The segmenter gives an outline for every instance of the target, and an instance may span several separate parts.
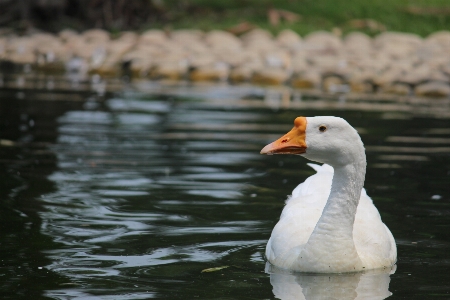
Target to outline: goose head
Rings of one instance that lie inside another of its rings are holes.
[[[356,160],[365,159],[365,156],[363,144],[357,132],[348,122],[341,118],[330,116],[321,116],[319,117],[297,117],[294,122],[294,127],[286,134],[277,140],[267,145],[261,150],[261,154],[291,154],[300,155],[310,160],[328,164],[334,167],[350,164]]]

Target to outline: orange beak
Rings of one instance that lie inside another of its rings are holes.
[[[306,152],[307,147],[305,139],[306,137],[306,126],[307,122],[306,117],[297,117],[294,122],[294,126],[292,130],[277,140],[266,146],[262,149],[260,153],[269,155],[274,154],[301,154]]]

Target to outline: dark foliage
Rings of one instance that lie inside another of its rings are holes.
[[[131,1],[127,0],[0,0],[0,26],[5,26],[26,29],[34,27],[51,31],[57,31],[63,26],[82,30],[83,29],[96,27],[111,30],[125,30],[136,29],[145,24],[150,24],[154,22],[163,22],[170,17],[162,1],[142,0],[135,0]]]

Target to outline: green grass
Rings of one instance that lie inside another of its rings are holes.
[[[355,19],[373,19],[381,23],[390,31],[412,32],[424,36],[436,31],[445,29],[450,30],[450,0],[346,0],[342,1],[330,0],[188,0],[181,1],[177,0],[164,0],[164,5],[167,12],[165,20],[159,23],[154,23],[149,27],[195,28],[206,30],[217,29],[226,29],[244,21],[250,22],[262,28],[267,29],[275,33],[287,27],[303,35],[318,30],[331,30],[338,27],[344,32],[355,30],[363,31],[373,35],[379,32],[375,30],[353,28],[348,22]],[[267,12],[269,8],[283,9],[300,14],[303,18],[294,24],[282,23],[276,26],[270,25],[267,19]],[[426,10],[419,14],[408,13],[407,8],[412,6],[422,8]],[[433,10],[427,14],[426,9]]]

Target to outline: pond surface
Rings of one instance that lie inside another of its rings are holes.
[[[0,293],[3,299],[314,299],[450,299],[450,105],[448,99],[426,100],[403,98],[397,100],[389,98],[368,99],[293,95],[293,100],[286,100],[286,91],[250,87],[167,85],[144,82],[125,84],[103,84],[98,80],[75,86],[52,78],[24,78],[20,77],[3,78],[0,93],[0,255]],[[398,262],[396,270],[340,275],[289,274],[266,266],[263,253],[272,229],[278,219],[287,195],[301,182],[314,173],[304,158],[292,156],[265,156],[258,154],[262,147],[291,129],[294,118],[298,116],[333,115],[343,117],[359,131],[367,149],[368,168],[365,186],[398,244]]]

